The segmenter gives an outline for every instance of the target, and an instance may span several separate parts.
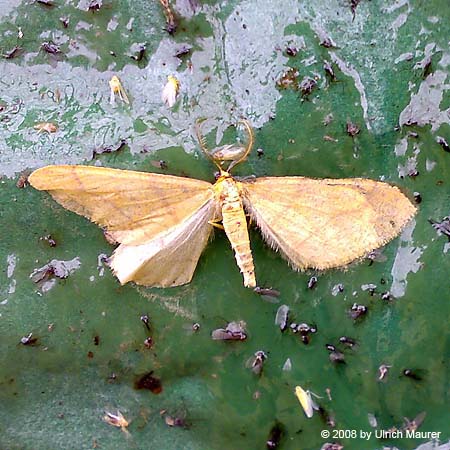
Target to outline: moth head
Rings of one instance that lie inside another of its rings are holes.
[[[225,172],[229,173],[232,168],[246,159],[252,149],[254,140],[253,131],[248,121],[244,120],[239,121],[238,123],[243,125],[247,133],[247,142],[245,146],[233,145],[225,145],[210,151],[207,146],[206,140],[201,130],[201,126],[205,119],[198,119],[196,123],[196,133],[201,148],[204,153],[218,168],[221,173]],[[229,162],[228,167],[224,168],[225,162]]]

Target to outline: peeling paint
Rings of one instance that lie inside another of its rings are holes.
[[[446,84],[447,76],[445,72],[439,70],[429,75],[420,85],[417,94],[412,94],[410,102],[400,114],[399,119],[400,126],[415,124],[419,126],[431,125],[432,131],[436,131],[442,124],[450,124],[450,108],[443,110],[439,109],[443,98],[444,93],[450,89],[450,84]]]
[[[17,260],[16,255],[14,254],[9,254],[7,257],[7,278],[11,278],[14,272],[16,266]]]
[[[415,220],[412,220],[402,233],[399,239],[400,245],[397,251],[392,269],[391,268],[392,282],[390,290],[391,295],[396,298],[404,297],[406,291],[408,274],[412,273],[416,273],[421,269],[422,264],[419,260],[423,253],[423,248],[413,246],[412,234],[416,225]]]

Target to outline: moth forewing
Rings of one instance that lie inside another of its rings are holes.
[[[416,211],[414,206],[399,189],[386,183],[363,179],[311,179],[303,177],[264,177],[243,183],[243,197],[245,207],[259,227],[266,242],[273,248],[280,251],[295,269],[302,270],[308,268],[325,269],[342,266],[385,244],[396,237]]]
[[[209,200],[213,198],[212,184],[204,181],[168,175],[98,167],[63,165],[59,166],[47,166],[36,170],[29,177],[30,184],[38,190],[47,190],[54,199],[64,207],[91,220],[106,229],[115,241],[129,245],[138,245],[149,241],[184,221]]]
[[[191,280],[199,258],[206,245],[213,229],[209,222],[216,216],[217,205],[214,200],[210,200],[196,211],[189,218],[150,241],[140,245],[131,245],[121,244],[115,251],[111,259],[111,267],[114,273],[122,284],[132,280],[138,284],[159,287],[171,287],[189,283]]]
[[[54,199],[64,207],[88,218],[105,228],[113,239],[122,244],[113,255],[112,266],[122,283],[133,280],[140,284],[158,286],[172,286],[189,283],[201,252],[205,246],[211,231],[211,226],[208,222],[216,217],[217,211],[212,184],[203,181],[167,175],[85,166],[49,166],[36,170],[29,178],[30,184],[40,190],[48,190]]]

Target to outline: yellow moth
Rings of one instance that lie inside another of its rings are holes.
[[[167,78],[167,82],[162,92],[162,101],[169,107],[173,107],[176,102],[180,87],[179,81],[174,76],[170,75]]]
[[[109,82],[110,90],[110,102],[113,106],[115,103],[115,96],[118,95],[120,99],[124,102],[128,104],[130,103],[127,95],[118,77],[114,75]]]
[[[396,237],[415,212],[415,208],[399,189],[386,183],[362,178],[346,179],[314,179],[297,176],[256,178],[238,181],[230,173],[233,168],[246,159],[253,145],[253,132],[248,122],[242,121],[248,133],[248,141],[244,152],[231,148],[224,148],[220,158],[208,151],[199,126],[197,132],[202,149],[219,169],[219,176],[214,184],[204,181],[168,175],[86,166],[49,166],[38,169],[29,176],[29,183],[37,189],[46,190],[64,207],[88,218],[105,229],[110,237],[120,244],[111,257],[111,268],[122,284],[132,281],[140,285],[163,287],[179,286],[190,282],[199,258],[211,235],[213,226],[221,222],[233,250],[246,287],[255,287],[256,283],[253,260],[249,242],[246,212],[260,229],[266,242],[285,257],[295,270],[304,270],[308,268],[326,269],[345,265],[379,247]],[[231,159],[227,169],[223,169],[224,161]]]
[[[313,393],[308,390],[305,391],[302,387],[296,386],[294,392],[300,403],[305,413],[308,418],[312,418],[314,411],[318,409],[318,407],[312,398]]]

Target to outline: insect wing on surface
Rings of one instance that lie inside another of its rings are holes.
[[[247,336],[245,328],[246,324],[242,321],[237,322],[232,322],[228,323],[225,329],[221,328],[217,329],[212,332],[211,336],[213,340],[246,340]]]
[[[281,331],[283,331],[287,328],[288,324],[289,306],[282,304],[278,309],[276,313],[275,320],[275,324],[279,326]]]
[[[305,413],[305,414],[308,418],[312,418],[315,409],[319,409],[312,398],[311,393],[309,390],[305,391],[302,387],[296,385],[295,390],[295,394],[299,401]]]
[[[47,190],[62,206],[93,221],[105,229],[112,238],[120,244],[111,258],[111,268],[122,284],[132,281],[142,285],[160,287],[178,286],[190,282],[199,258],[210,237],[213,223],[221,221],[235,254],[236,261],[244,278],[244,286],[255,288],[256,282],[247,226],[246,211],[261,230],[264,239],[273,249],[278,250],[296,271],[311,268],[322,270],[345,265],[390,241],[399,233],[417,210],[399,189],[386,183],[365,179],[312,179],[304,177],[265,177],[238,181],[229,174],[230,169],[245,159],[253,146],[253,136],[250,125],[244,121],[249,137],[245,154],[238,159],[233,159],[225,172],[206,148],[204,138],[197,132],[202,150],[219,168],[220,174],[214,185],[204,181],[175,176],[87,166],[49,166],[36,170],[29,178],[30,184],[40,190]],[[110,82],[112,99],[116,93],[125,101],[129,101],[116,76]]]
[[[115,96],[118,95],[121,100],[128,104],[130,103],[127,95],[118,77],[114,75],[109,82],[110,90],[110,102],[113,106],[115,103]]]

